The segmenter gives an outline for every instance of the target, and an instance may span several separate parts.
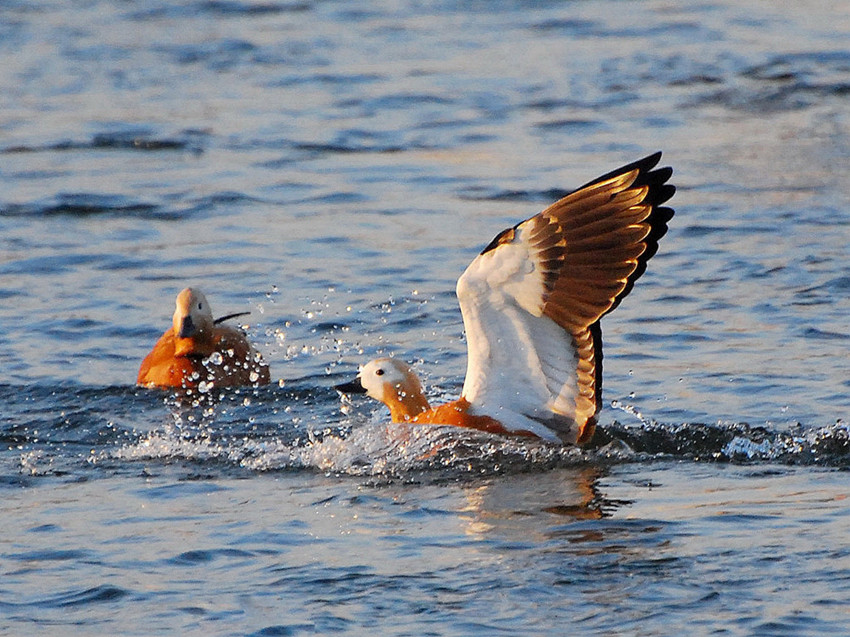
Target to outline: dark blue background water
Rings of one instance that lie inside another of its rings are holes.
[[[850,15],[844,2],[761,3],[571,2],[44,2],[0,3],[0,491],[0,632],[12,634],[540,634],[845,634],[850,573],[847,502],[850,278],[847,273],[850,136]],[[465,367],[465,342],[453,290],[456,277],[497,232],[539,211],[564,191],[660,148],[675,171],[677,215],[646,275],[605,324],[605,392],[598,440],[584,451],[435,430],[421,431],[406,448],[391,442],[383,410],[368,402],[343,403],[331,386],[378,353],[415,361],[433,397],[457,396]],[[140,360],[169,322],[175,294],[188,284],[204,289],[217,315],[250,310],[249,332],[272,365],[273,386],[190,397],[186,402],[133,387]]]

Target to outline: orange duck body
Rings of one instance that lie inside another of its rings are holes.
[[[510,429],[497,420],[487,415],[478,415],[470,413],[471,404],[465,397],[431,408],[412,417],[392,420],[399,422],[403,421],[418,424],[448,425],[477,430],[494,434],[536,438],[540,437],[535,433],[524,429]],[[576,444],[584,444],[591,439],[595,431],[595,420],[589,420],[579,427]]]
[[[471,404],[465,398],[461,398],[424,411],[414,416],[394,421],[399,422],[403,421],[419,424],[448,425],[477,430],[495,434],[537,437],[535,433],[525,430],[513,430],[509,429],[496,419],[485,415],[477,415],[470,413]]]
[[[142,362],[137,379],[137,384],[149,387],[192,388],[203,382],[219,387],[227,387],[268,384],[270,380],[269,368],[258,351],[251,345],[242,331],[226,325],[217,325],[202,292],[187,288],[178,295],[172,326],[160,338]]]

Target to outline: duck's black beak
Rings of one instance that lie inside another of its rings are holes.
[[[191,337],[195,334],[196,330],[191,316],[185,316],[180,324],[180,329],[177,335],[180,338],[187,338]]]
[[[336,385],[333,387],[338,391],[344,393],[350,393],[365,394],[366,390],[362,384],[359,376],[350,381],[342,384]]]

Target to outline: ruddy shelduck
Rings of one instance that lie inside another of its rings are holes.
[[[336,387],[341,391],[365,393],[386,404],[394,422],[453,425],[496,433],[532,436],[554,442],[581,444],[592,439],[601,402],[602,378],[602,342],[600,320],[628,294],[655,252],[675,211],[662,205],[675,194],[675,186],[668,184],[672,168],[655,168],[661,157],[660,152],[606,174],[565,196],[538,214],[498,234],[470,264],[456,285],[466,335],[468,352],[467,371],[460,399],[432,408],[410,366],[395,358],[378,358],[361,367],[356,380]]]
[[[242,331],[236,328],[221,324],[226,320],[247,314],[247,312],[228,315],[214,320],[210,306],[202,292],[193,288],[185,288],[177,296],[172,326],[160,338],[142,362],[137,379],[139,385],[150,387],[193,388],[203,382],[216,387],[227,387],[268,384],[270,380],[269,368],[258,351],[251,345]]]

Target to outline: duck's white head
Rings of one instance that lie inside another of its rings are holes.
[[[340,392],[364,393],[388,406],[394,422],[407,421],[430,408],[419,379],[413,370],[403,361],[392,358],[378,358],[360,367],[358,376],[351,382],[336,386]]]
[[[193,288],[187,287],[178,294],[173,319],[173,328],[178,347],[177,355],[192,353],[207,355],[211,352],[214,324],[213,316],[207,299],[201,291]],[[196,351],[198,345],[190,345],[191,341],[202,345],[202,349],[206,350],[209,343],[210,352]]]

